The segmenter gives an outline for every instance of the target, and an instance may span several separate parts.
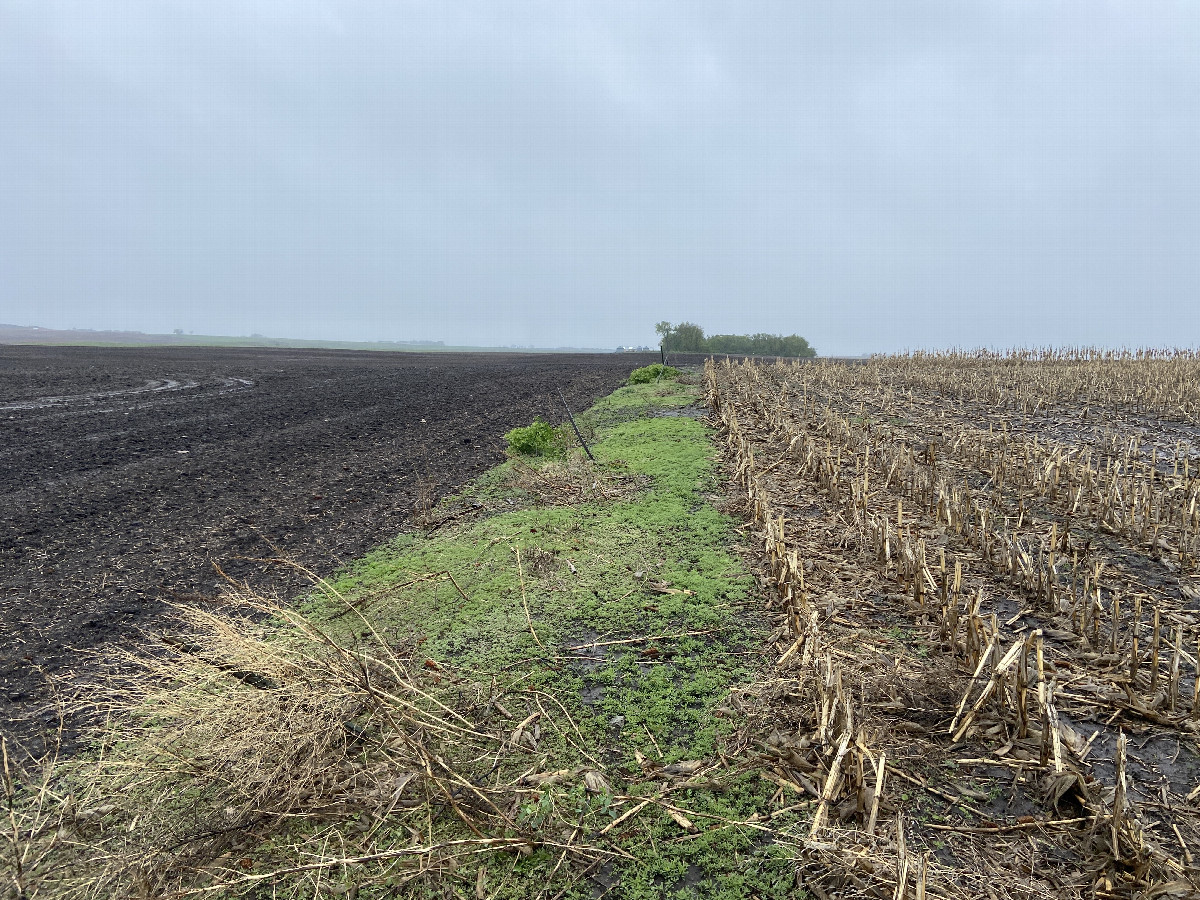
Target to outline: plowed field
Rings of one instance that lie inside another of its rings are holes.
[[[83,651],[134,638],[162,616],[170,600],[216,596],[223,572],[295,592],[301,578],[255,560],[283,554],[324,574],[407,528],[419,495],[443,494],[502,459],[504,431],[540,416],[556,422],[564,418],[558,389],[577,410],[611,391],[650,356],[369,353],[336,351],[10,347],[0,349],[0,702],[4,733],[27,741],[57,719],[47,709],[47,677],[64,677],[89,664]]]

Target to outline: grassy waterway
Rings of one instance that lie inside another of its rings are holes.
[[[514,483],[521,461],[507,463],[482,478],[459,499],[481,499],[517,507],[432,536],[408,535],[366,557],[335,581],[336,591],[393,634],[416,636],[428,658],[452,668],[490,674],[509,684],[508,709],[519,719],[538,707],[521,699],[528,688],[553,695],[564,705],[585,740],[581,747],[544,731],[528,763],[540,771],[574,770],[600,761],[614,793],[649,796],[660,783],[646,778],[638,755],[650,765],[716,761],[721,736],[732,730],[728,719],[713,716],[733,684],[749,681],[762,635],[756,634],[749,573],[729,548],[735,524],[716,509],[716,455],[710,428],[677,410],[701,399],[695,386],[650,384],[622,387],[579,418],[598,432],[593,451],[602,471],[633,483],[632,495],[556,505],[534,502]],[[616,844],[634,858],[606,865],[601,883],[613,884],[613,896],[647,898],[694,894],[719,897],[784,896],[795,881],[782,857],[773,866],[754,829],[727,825],[762,812],[773,789],[756,776],[712,781],[719,789],[695,788],[673,798],[695,828],[685,830],[666,808],[646,808],[618,835]],[[539,849],[530,856],[488,862],[488,897],[591,896],[595,881],[573,887],[561,866],[552,891],[544,880],[560,854]],[[618,816],[631,806],[609,807],[605,797],[589,797],[581,785],[574,798],[595,826]],[[353,629],[340,604],[323,597],[309,611],[319,620],[324,613]],[[412,585],[424,573],[453,572],[457,586],[448,579]],[[474,886],[478,870],[460,875],[463,886]],[[520,812],[535,818],[536,800]]]

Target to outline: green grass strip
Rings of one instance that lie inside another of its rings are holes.
[[[515,692],[532,688],[555,696],[569,712],[585,739],[582,748],[547,735],[529,763],[542,771],[589,766],[580,749],[602,764],[617,791],[650,795],[657,785],[643,778],[636,754],[663,764],[713,758],[730,721],[713,716],[732,685],[750,680],[760,636],[755,614],[745,612],[752,580],[730,549],[734,524],[714,507],[716,454],[710,429],[693,417],[674,412],[699,400],[698,388],[672,382],[623,387],[580,417],[595,431],[594,453],[606,476],[622,478],[636,487],[615,501],[601,499],[569,505],[525,505],[528,496],[513,484],[514,463],[506,463],[465,492],[513,509],[427,535],[408,535],[376,550],[336,578],[335,588],[388,635],[419,640],[428,659],[510,684]],[[699,833],[689,834],[663,810],[653,805],[637,816],[617,839],[637,861],[607,865],[603,876],[618,883],[612,895],[635,898],[697,897],[793,897],[794,879],[784,852],[770,845],[756,829],[725,824],[764,814],[773,789],[758,777],[742,776],[710,788],[673,793],[671,801],[691,811]],[[561,881],[568,897],[592,897],[591,881],[571,886],[564,870],[545,883],[558,855],[540,849],[528,857],[494,854],[479,859],[489,870],[488,896],[498,898],[553,897]],[[324,599],[315,599],[306,611],[349,640],[358,621]],[[591,825],[612,820],[621,811],[604,812],[580,788],[575,799]],[[476,871],[462,870],[462,896],[472,896]],[[434,572],[451,572],[455,580],[417,581]],[[533,803],[520,813],[532,821],[540,813]],[[516,563],[519,549],[525,587]]]

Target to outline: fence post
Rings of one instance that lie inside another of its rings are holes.
[[[589,459],[594,463],[595,459],[590,449],[583,438],[574,419],[568,404],[560,388],[558,391],[563,402],[569,419],[576,435]]]

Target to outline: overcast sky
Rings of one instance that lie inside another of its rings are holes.
[[[442,339],[449,343],[596,346],[653,342],[655,321],[692,319],[711,332],[798,332],[828,355],[950,345],[1200,345],[1200,5],[1188,2],[809,2],[396,2],[65,2],[0,0],[0,323],[346,339]]]

